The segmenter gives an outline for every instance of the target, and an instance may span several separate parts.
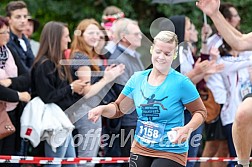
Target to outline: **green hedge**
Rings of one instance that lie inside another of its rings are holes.
[[[99,21],[101,21],[102,12],[105,7],[109,5],[114,5],[120,7],[125,13],[127,17],[132,18],[138,20],[141,30],[149,37],[149,27],[151,23],[155,18],[162,17],[168,17],[174,15],[183,14],[189,16],[199,29],[202,26],[203,18],[202,12],[196,7],[194,2],[177,4],[176,5],[162,4],[152,4],[151,1],[153,0],[141,0],[137,1],[131,0],[71,0],[73,1],[65,0],[24,0],[27,4],[29,10],[33,17],[37,18],[43,26],[47,22],[52,20],[61,21],[65,22],[69,24],[70,30],[72,32],[80,20],[87,18],[94,18]],[[230,2],[237,6],[239,12],[242,20],[241,28],[243,32],[248,32],[252,31],[252,0],[244,0],[240,1],[234,0],[223,0],[223,2]],[[0,9],[0,15],[5,15],[4,9],[9,0],[1,0]],[[38,32],[34,34],[34,38],[38,39],[42,26],[41,26]]]

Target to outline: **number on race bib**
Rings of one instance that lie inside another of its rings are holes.
[[[138,121],[138,125],[136,131],[137,136],[142,140],[149,143],[156,143],[160,142],[162,136],[163,136],[165,125],[157,123],[150,122],[146,121]]]
[[[159,134],[158,130],[154,130],[151,128],[140,126],[140,132],[138,133],[143,134],[149,136],[149,137],[158,138]]]

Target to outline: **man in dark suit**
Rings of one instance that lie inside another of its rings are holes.
[[[140,59],[141,55],[135,50],[141,46],[142,33],[141,32],[137,22],[127,18],[122,18],[115,22],[114,29],[114,36],[117,43],[115,51],[111,55],[109,59],[112,63],[118,64],[123,63],[125,66],[125,72],[120,76],[116,79],[116,84],[112,88],[118,97],[126,83],[134,73],[134,72],[144,70],[144,67]],[[106,119],[106,123],[107,123],[103,129],[104,133],[108,133],[110,136],[110,140],[109,144],[114,144],[108,146],[105,150],[105,156],[114,156],[129,157],[130,153],[131,145],[137,121],[137,114],[135,110],[130,113],[123,116],[123,117],[111,120]],[[111,150],[117,151],[112,153]],[[122,166],[129,166],[126,164]]]

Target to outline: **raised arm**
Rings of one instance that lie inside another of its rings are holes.
[[[196,2],[196,5],[205,13],[211,18],[215,25],[215,26],[221,35],[227,42],[232,48],[239,51],[252,50],[252,44],[251,46],[252,40],[252,33],[246,34],[242,34],[228,23],[221,13],[220,14],[219,8],[220,4],[220,0],[199,0],[199,2]]]

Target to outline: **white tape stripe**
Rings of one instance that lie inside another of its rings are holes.
[[[54,161],[44,160],[40,160],[40,162],[39,160],[40,164],[61,164],[61,161],[53,160]]]
[[[104,160],[106,161],[112,161],[114,159],[111,157],[109,157]]]
[[[36,157],[12,156],[1,156],[0,154],[0,163],[20,163],[47,164],[61,164],[65,162],[71,162],[74,164],[81,164],[92,163],[97,164],[108,163],[125,163],[129,162],[129,158],[121,157],[94,157],[70,158],[60,158],[40,157]],[[218,161],[223,162],[236,161],[239,159],[237,158],[232,158],[234,157],[229,158],[225,157],[189,157],[188,160],[190,162],[216,162]],[[250,161],[252,161],[252,157],[250,157]]]
[[[80,159],[79,164],[86,164],[88,162],[85,160],[81,160]]]

